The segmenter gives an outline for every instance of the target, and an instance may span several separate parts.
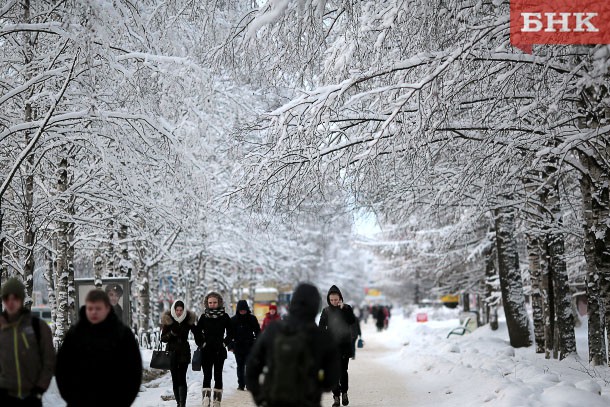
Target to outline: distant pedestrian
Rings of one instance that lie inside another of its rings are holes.
[[[247,358],[255,341],[261,332],[260,326],[256,317],[251,313],[248,304],[244,299],[237,302],[236,311],[236,315],[231,318],[234,334],[234,343],[233,348],[237,366],[238,390],[245,390],[245,369]]]
[[[262,323],[261,331],[263,331],[271,324],[277,321],[281,320],[281,316],[278,314],[277,310],[277,306],[273,304],[272,303],[269,307],[269,311],[265,316]]]
[[[290,303],[288,318],[269,326],[255,343],[247,363],[246,382],[257,406],[274,407],[320,407],[321,396],[323,392],[330,391],[339,379],[339,362],[336,346],[330,334],[316,326],[315,318],[320,308],[321,299],[317,288],[309,284],[300,284],[295,290]]]
[[[56,380],[61,395],[67,403],[67,407],[128,407],[133,403],[139,391],[142,378],[142,362],[139,347],[132,331],[117,318],[107,293],[103,290],[95,289],[86,294],[85,305],[79,310],[79,320],[67,333],[57,355]]]
[[[368,305],[364,304],[361,307],[361,316],[362,314],[361,320],[363,320],[365,324],[368,323],[368,319],[370,314],[370,310]]]
[[[339,348],[341,368],[340,378],[333,389],[333,407],[339,407],[339,395],[341,395],[341,404],[346,407],[349,403],[348,393],[349,385],[349,377],[348,372],[349,360],[353,355],[352,325],[357,321],[350,305],[343,303],[343,297],[341,292],[337,286],[333,285],[329,290],[327,296],[327,300],[328,306],[324,308],[320,317],[319,326],[324,330],[328,330],[335,340]]]
[[[383,330],[386,324],[386,313],[383,306],[379,305],[374,308],[374,313],[373,315],[375,319],[376,323],[377,331],[380,332]]]
[[[177,300],[172,305],[169,311],[164,312],[161,318],[162,329],[161,341],[167,343],[167,350],[172,352],[170,368],[174,395],[177,403],[177,407],[186,407],[187,391],[187,386],[186,375],[191,359],[191,351],[188,339],[189,333],[192,332],[196,336],[200,332],[196,329],[197,317],[195,313],[185,309],[185,305],[183,301]]]
[[[352,359],[355,359],[357,344],[358,340],[361,339],[362,333],[360,323],[360,322],[356,317],[356,321],[351,325],[352,341]]]
[[[203,382],[202,391],[203,407],[209,407],[213,399],[213,407],[220,407],[222,398],[223,386],[223,377],[222,377],[224,362],[227,357],[227,346],[232,352],[233,334],[233,329],[230,317],[225,311],[223,298],[217,292],[210,292],[204,299],[205,309],[197,324],[197,329],[204,335],[195,337],[198,347],[202,347],[202,360]],[[214,389],[211,388],[212,374],[214,379]]]
[[[35,407],[42,406],[42,395],[48,388],[53,375],[55,363],[55,351],[53,345],[52,334],[46,322],[34,316],[24,307],[25,287],[22,282],[15,278],[11,278],[3,284],[1,294],[4,311],[0,316],[0,406],[21,407]]]

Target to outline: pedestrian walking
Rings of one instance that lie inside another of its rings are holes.
[[[61,395],[69,407],[130,407],[139,392],[142,378],[142,361],[138,344],[132,330],[122,323],[115,314],[108,295],[104,290],[95,289],[86,294],[85,305],[80,308],[78,322],[69,329],[57,354],[56,380]]]
[[[338,407],[341,403],[344,407],[349,404],[348,392],[349,386],[349,377],[348,373],[349,359],[353,356],[352,347],[353,343],[352,338],[352,326],[356,321],[353,311],[351,306],[343,303],[343,297],[341,292],[337,286],[333,285],[329,290],[327,296],[327,300],[328,306],[324,308],[320,317],[319,326],[330,333],[337,343],[340,359],[340,377],[332,391],[333,393],[333,407]],[[341,395],[341,400],[338,396]]]
[[[169,311],[164,312],[161,318],[162,330],[161,337],[161,341],[167,343],[166,350],[171,351],[172,355],[170,363],[170,369],[172,380],[174,396],[177,403],[177,407],[186,407],[187,391],[187,386],[186,375],[191,359],[191,351],[188,339],[189,333],[192,332],[196,336],[200,334],[196,327],[197,317],[194,312],[186,310],[184,302],[180,300],[176,300],[172,305]]]
[[[55,364],[55,351],[53,345],[52,334],[46,322],[34,316],[24,307],[25,287],[23,283],[16,278],[9,278],[2,287],[1,296],[4,310],[0,316],[0,406],[22,407],[35,407],[42,406],[42,395],[48,388],[53,375]]]
[[[374,312],[373,316],[375,317],[376,323],[377,331],[380,332],[383,330],[386,325],[386,313],[383,306],[380,305],[375,308],[374,307]]]
[[[281,316],[279,315],[277,311],[277,307],[274,303],[269,306],[269,310],[266,314],[263,320],[261,328],[261,331],[263,331],[271,324],[277,321],[281,320]]]
[[[236,311],[236,315],[231,318],[234,335],[234,341],[233,348],[237,366],[238,390],[245,390],[245,369],[247,358],[255,341],[261,332],[260,326],[256,317],[250,311],[247,301],[241,300],[237,302]]]
[[[359,319],[357,317],[355,321],[351,326],[352,342],[352,357],[353,361],[355,359],[357,343],[360,338],[361,340],[362,334],[362,333]]]
[[[232,352],[233,333],[233,329],[230,317],[225,311],[223,298],[217,292],[210,292],[204,299],[205,309],[197,324],[197,328],[202,334],[195,337],[198,346],[202,348],[202,358],[203,384],[202,389],[203,407],[209,407],[213,399],[212,407],[220,407],[222,398],[223,386],[223,381],[222,374],[224,362],[227,357],[227,347]],[[214,379],[214,389],[211,388],[212,374]]]
[[[331,390],[339,379],[339,360],[335,343],[329,332],[321,330],[315,323],[315,318],[320,309],[321,297],[316,287],[302,282],[295,290],[289,306],[289,313],[286,319],[270,325],[261,335],[254,345],[247,363],[246,374],[246,384],[257,406],[276,407],[320,407],[322,393]]]

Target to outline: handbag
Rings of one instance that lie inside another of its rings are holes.
[[[165,350],[161,350],[162,346],[160,342],[157,349],[153,351],[150,363],[150,367],[157,369],[168,370],[170,369],[171,361],[173,355],[173,351],[167,350],[167,345]]]
[[[364,342],[362,338],[359,338],[357,342],[357,347],[359,348],[363,348],[364,346]]]
[[[195,371],[200,371],[202,366],[202,350],[199,346],[193,353],[192,362],[192,370]]]

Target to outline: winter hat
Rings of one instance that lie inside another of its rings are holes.
[[[25,287],[23,283],[17,278],[14,277],[7,280],[2,286],[1,296],[3,300],[7,299],[9,295],[14,294],[18,299],[25,300]]]
[[[340,298],[341,301],[343,301],[343,297],[341,292],[337,286],[336,285],[332,285],[329,290],[327,296],[327,302],[329,306],[331,305],[330,300],[330,295],[333,294],[338,294]]]
[[[236,306],[236,311],[238,312],[244,310],[250,312],[250,310],[248,304],[246,300],[239,300]]]
[[[319,311],[321,302],[321,297],[317,288],[311,284],[305,283],[300,283],[293,293],[289,308],[290,316],[293,318],[309,321],[313,321]]]
[[[187,314],[187,312],[184,306],[184,302],[180,300],[176,300],[172,305],[170,311],[171,315],[175,321],[176,320],[179,324],[180,323],[186,318]],[[184,311],[180,317],[177,316],[176,311],[175,312],[176,307],[182,307]]]
[[[273,304],[272,303],[269,307],[269,311],[274,310],[277,312],[277,305]]]

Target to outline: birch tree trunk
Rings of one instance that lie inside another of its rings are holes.
[[[544,328],[545,358],[557,358],[555,350],[555,309],[553,306],[555,299],[552,281],[553,279],[553,273],[552,266],[548,254],[547,240],[542,243],[541,270],[541,292],[543,300]]]
[[[553,275],[553,281],[555,300],[554,304],[557,326],[559,349],[559,359],[562,360],[570,354],[576,353],[576,344],[574,328],[574,317],[572,307],[572,298],[569,285],[565,257],[565,252],[564,237],[562,231],[562,222],[560,213],[561,211],[558,196],[558,187],[555,182],[554,189],[555,191],[549,195],[549,203],[555,224],[553,232],[549,236],[550,240],[548,244],[550,258],[552,263]]]
[[[489,323],[492,330],[498,330],[497,310],[501,296],[502,295],[498,295],[498,276],[496,268],[496,262],[497,256],[495,246],[495,240],[490,235],[490,244],[483,254],[486,259],[485,266],[485,322]],[[490,232],[495,233],[495,230],[491,229]]]
[[[35,266],[34,248],[35,238],[33,209],[34,193],[34,154],[32,153],[23,161],[24,185],[23,209],[24,211],[24,233],[23,240],[25,253],[24,254],[23,274],[26,292],[26,298],[24,304],[27,309],[31,308],[33,301],[33,277]],[[31,33],[27,31],[23,33],[23,44],[24,66],[29,67],[33,59],[32,48],[32,40]],[[33,92],[33,87],[28,93],[29,96],[24,108],[24,120],[26,123],[31,122],[35,119],[32,106],[29,101]],[[23,23],[30,23],[30,4],[29,0],[25,0],[22,4],[23,10]],[[31,131],[25,131],[25,145],[27,146],[31,142],[32,136]],[[28,82],[32,76],[32,72],[28,69],[25,73],[25,78]]]
[[[507,207],[495,208],[495,219],[496,239],[500,284],[511,347],[526,347],[531,345],[529,329],[529,321],[525,306],[525,299],[516,244],[514,240],[515,230],[514,209]]]
[[[138,326],[140,332],[147,332],[150,328],[150,319],[151,315],[150,311],[150,288],[149,279],[150,273],[149,268],[146,264],[142,264],[138,269],[137,287],[138,293]]]
[[[535,343],[536,349],[536,353],[545,353],[545,332],[544,309],[544,301],[541,288],[541,272],[540,259],[541,255],[540,244],[538,238],[532,235],[527,235],[527,247],[529,268],[531,283],[531,294],[533,317]]]
[[[101,289],[103,284],[102,283],[102,278],[104,271],[104,261],[100,250],[96,249],[94,256],[95,256],[94,261],[94,283],[97,289]]]
[[[593,255],[594,261],[599,277],[599,288],[601,304],[602,318],[602,324],[601,328],[606,330],[605,342],[607,346],[610,342],[610,330],[608,330],[608,321],[610,321],[610,255],[609,251],[610,245],[610,232],[607,225],[610,215],[609,174],[598,165],[589,159],[589,172],[594,182],[593,196],[591,202],[593,225],[587,232],[590,240],[594,241],[593,250]]]
[[[588,320],[588,331],[589,363],[594,366],[598,366],[604,364],[606,360],[606,343],[604,335],[605,325],[602,318],[602,313],[600,309],[600,276],[596,266],[594,253],[595,247],[595,238],[592,232],[594,225],[592,206],[592,182],[589,174],[582,174],[580,181],[580,186],[583,205],[584,252],[587,272],[586,277],[587,306]],[[586,169],[590,166],[588,157],[581,155],[580,159]]]
[[[69,256],[69,223],[64,219],[57,221],[57,228],[55,233],[57,241],[56,262],[55,269],[56,273],[57,311],[55,339],[56,345],[61,343],[69,327]],[[62,202],[66,199],[65,194],[67,189],[68,179],[67,158],[61,158],[59,164],[57,171],[57,189],[59,198]],[[65,212],[63,216],[68,216]]]
[[[105,256],[106,254],[106,269],[105,276],[112,277],[115,275],[115,247],[114,249],[115,242],[115,238],[114,221],[111,219],[109,222],[109,228],[110,232],[108,238],[107,246]]]
[[[54,257],[52,252],[46,249],[45,254],[46,268],[44,278],[46,280],[47,284],[48,303],[50,307],[51,311],[51,317],[53,322],[51,328],[54,335],[56,330],[57,306],[55,286],[55,274],[53,258]]]
[[[5,236],[4,232],[3,225],[4,212],[2,208],[2,195],[0,195],[0,291],[2,287],[2,283],[4,276],[4,263],[3,259],[4,249]],[[3,312],[2,302],[0,300],[0,312]]]

